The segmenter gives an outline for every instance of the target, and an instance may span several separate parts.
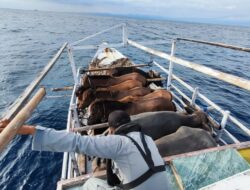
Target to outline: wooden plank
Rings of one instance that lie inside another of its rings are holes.
[[[36,94],[34,96],[22,109],[4,129],[0,134],[0,154],[8,144],[15,136],[17,133],[19,129],[24,123],[31,115],[34,109],[36,108],[43,98],[45,96],[46,92],[44,88],[40,88]]]
[[[175,63],[189,68],[202,73],[210,76],[236,86],[250,91],[250,81],[246,79],[236,76],[219,71],[205,66],[178,58],[157,50],[155,50],[151,48],[146,47],[131,40],[128,40],[128,44],[142,50],[151,54],[156,55],[162,58],[166,59]]]
[[[85,131],[97,129],[109,127],[109,126],[107,122],[105,123],[98,124],[92,125],[90,125],[79,128],[74,128],[73,131],[76,132],[84,132]]]
[[[90,69],[85,70],[81,70],[81,71],[88,72],[92,72],[101,71],[110,70],[118,68],[121,68],[121,66],[120,67],[116,67],[104,68]],[[151,64],[136,64],[138,65],[124,66],[122,68],[133,68],[142,67],[151,66]]]
[[[153,82],[162,81],[166,80],[166,78],[161,77],[159,78],[150,78],[146,79],[148,83],[149,82]]]
[[[11,120],[19,111],[23,106],[37,86],[39,85],[42,80],[47,74],[55,64],[56,62],[59,58],[65,48],[66,48],[67,44],[68,43],[64,43],[62,47],[60,49],[55,55],[44,68],[42,71],[31,83],[17,99],[7,110],[7,112],[2,116],[3,118]]]
[[[178,173],[175,167],[172,162],[171,160],[169,163],[169,164],[172,171],[176,180],[178,186],[180,190],[185,190],[185,187],[184,189],[183,183],[181,177]]]
[[[64,87],[54,88],[50,89],[55,92],[62,91],[74,90],[72,89],[75,87],[71,86],[66,86]]]

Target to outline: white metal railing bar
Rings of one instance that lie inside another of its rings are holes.
[[[160,44],[158,45],[163,44],[167,44],[172,43],[166,40],[148,40],[146,41],[139,41],[137,42],[143,45],[155,45]]]
[[[177,75],[172,74],[172,78],[179,82],[181,84],[185,87],[192,92],[194,91],[194,88],[189,85],[183,81],[183,80],[176,76]],[[154,61],[153,60],[153,64],[154,64],[160,68],[162,70],[168,74],[169,74],[169,71],[162,66],[158,63]]]
[[[199,91],[198,92],[199,88],[197,86],[194,90],[191,101],[191,105],[193,105],[193,106],[197,103],[195,103],[198,95]]]
[[[224,131],[226,134],[226,136],[227,134],[230,139],[231,137],[231,141],[232,139],[234,143],[240,143],[240,141],[233,136],[227,129],[224,129]],[[219,139],[222,140],[222,138]]]
[[[74,42],[69,45],[74,46],[84,41],[92,38],[96,36],[104,33],[117,28],[125,26],[124,25],[124,23],[120,24],[114,26],[101,31],[91,35],[79,40]]]
[[[234,117],[230,115],[229,116],[229,120],[233,122],[234,124],[240,128],[247,134],[248,134],[249,137],[250,135],[250,131],[246,126],[241,123]]]
[[[71,98],[69,107],[68,111],[67,122],[67,126],[66,130],[69,132],[71,127],[72,117],[71,107],[74,103],[75,93],[76,89],[76,85],[75,84],[73,89]],[[61,179],[66,179],[67,175],[67,170],[69,169],[68,166],[68,161],[70,160],[69,158],[69,154],[68,152],[64,152],[63,159],[62,170]]]
[[[124,23],[122,27],[123,33],[122,37],[123,45],[126,46],[127,45],[128,35],[127,27],[125,23]]]
[[[99,48],[101,46],[99,45],[75,45],[77,46],[72,46],[71,49],[74,50],[94,50]],[[152,45],[167,44],[170,42],[168,41],[160,40],[156,41],[158,40],[153,41],[154,40],[150,41],[139,41],[138,43],[145,45]],[[124,43],[116,43],[112,44],[109,44],[110,47],[117,48],[124,47]]]
[[[192,101],[189,97],[178,88],[174,85],[172,83],[171,87],[175,90],[182,96],[190,102]]]
[[[169,63],[169,67],[168,71],[169,71],[167,82],[167,90],[170,90],[171,82],[172,80],[173,66],[174,63],[171,59]],[[171,53],[171,57],[173,57],[175,53],[176,46],[176,42],[174,41],[172,42]]]
[[[219,131],[218,132],[218,138],[221,138],[221,136],[225,129],[228,119],[228,118],[230,114],[230,112],[229,111],[225,111],[223,115],[223,118],[222,118],[220,126],[221,126],[221,130]]]
[[[199,97],[216,110],[220,112],[222,115],[226,112],[216,104],[209,99],[205,96],[199,92],[197,92],[198,97]],[[249,136],[250,136],[250,130],[245,126],[241,123],[235,118],[233,116],[229,115],[229,120],[231,121],[244,132]],[[194,88],[192,87],[188,84],[178,77],[176,75],[172,74],[173,79],[174,79],[184,86],[185,87],[192,92],[194,92]],[[168,74],[169,74],[169,71],[162,66],[158,63],[154,61],[152,62],[162,70]],[[179,93],[181,92],[181,95],[185,95],[183,97],[187,99],[187,96],[176,87],[172,85],[173,88],[178,89]],[[188,100],[190,101],[191,100],[188,96]]]
[[[71,49],[76,50],[94,50],[99,48],[101,46],[99,45],[75,45],[77,46],[72,46]],[[167,41],[160,40],[158,41],[141,41],[138,43],[145,45],[153,45],[166,44],[170,42]],[[124,47],[124,43],[116,43],[112,44],[109,44],[110,47],[117,48]]]
[[[182,106],[186,106],[184,102],[173,92],[171,90],[171,93],[175,99],[179,101],[182,105]]]
[[[241,51],[250,52],[250,48],[241,47],[233,45],[225,44],[224,43],[212,42],[207,41],[199,40],[184,38],[176,38],[176,40],[181,41],[179,40],[192,42],[199,43],[209,45],[215,46],[222,47],[235,50]]]
[[[226,133],[231,139],[234,143],[238,143],[239,141],[229,132],[225,129],[225,126],[223,129],[218,131],[218,136],[219,134],[218,139],[222,140],[220,139],[222,139],[221,136],[223,132],[227,132]],[[181,95],[185,98],[190,102],[192,101],[189,97],[185,95],[182,91],[172,84],[171,87],[175,90]],[[185,106],[185,104],[178,96],[174,94],[174,97],[181,103]],[[226,120],[222,121],[224,126],[225,124],[226,126],[226,122],[225,122]],[[200,108],[197,104],[196,106],[200,109]]]
[[[67,50],[68,54],[69,62],[71,66],[73,76],[74,80],[74,82],[77,86],[78,85],[78,81],[76,67],[73,54],[72,50],[69,45],[68,47],[67,45]]]
[[[223,110],[216,104],[209,99],[205,96],[202,94],[198,92],[197,95],[202,99],[208,104],[221,113],[224,114],[224,110]],[[179,83],[185,87],[193,93],[194,92],[194,88],[192,87],[188,84],[178,77],[176,75],[172,74],[173,79],[174,79],[179,82]],[[169,74],[169,71],[162,66],[158,63],[154,61],[152,62],[161,69],[168,74]]]
[[[194,70],[210,76],[220,80],[224,81],[228,83],[239,87],[250,91],[250,81],[246,79],[236,76],[226,73],[195,63],[178,58],[157,50],[155,50],[151,48],[146,47],[134,41],[130,40],[128,40],[128,44],[139,49],[143,50],[148,53],[159,56],[159,57],[170,60],[177,64],[187,67]]]

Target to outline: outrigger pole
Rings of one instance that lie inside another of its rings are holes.
[[[67,46],[67,43],[64,43],[62,47],[60,49],[44,68],[42,71],[31,83],[17,99],[9,108],[2,118],[9,120],[10,120],[10,123],[4,129],[0,134],[0,153],[1,153],[10,141],[14,138],[17,133],[19,129],[24,123],[31,115],[33,111],[38,105],[46,94],[45,88],[40,88],[38,91],[26,105],[26,103],[31,95],[38,86],[43,79],[48,73],[55,64],[59,58],[63,51]]]
[[[38,91],[32,98],[12,120],[0,134],[0,154],[8,144],[15,136],[24,123],[31,115],[34,110],[42,100],[46,93],[45,88],[40,88]]]
[[[7,111],[7,113],[2,117],[5,119],[12,120],[15,116],[20,110],[24,105],[27,100],[28,100],[32,93],[42,80],[47,74],[51,69],[57,61],[65,48],[66,48],[67,44],[68,43],[64,43],[62,47],[60,49],[55,55],[44,68],[42,71],[24,91],[17,99],[9,108]]]

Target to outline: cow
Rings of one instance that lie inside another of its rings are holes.
[[[155,142],[162,157],[163,157],[180,154],[199,150],[208,148],[215,147],[217,146],[216,142],[208,132],[202,129],[192,128],[184,126],[181,126],[175,133],[165,136],[155,141]]]
[[[158,98],[133,102],[124,103],[116,101],[102,100],[97,100],[90,104],[89,109],[89,115],[87,123],[89,125],[106,122],[110,113],[116,110],[122,110],[126,111],[129,115],[133,115],[145,112],[160,111],[176,111],[176,108],[174,103],[162,97]]]
[[[138,73],[146,78],[160,78],[160,74],[155,72],[151,70],[150,70],[147,72],[144,71],[135,67],[118,67],[111,69],[109,72],[109,73],[111,76],[115,76],[115,77],[124,75],[130,73],[134,72]],[[162,81],[155,81],[154,83],[158,86],[163,86]]]
[[[211,131],[207,117],[206,113],[205,113],[201,111],[197,111],[190,115],[187,115],[182,113],[178,113],[170,111],[158,111],[156,112],[152,112],[142,113],[137,115],[131,116],[131,118],[133,122],[138,124],[142,127],[142,131],[147,135],[152,137],[153,141],[154,140],[158,139],[166,135],[169,135],[176,132],[181,126],[186,126],[194,128],[200,128],[204,129],[208,131]]]
[[[82,80],[82,84],[85,89],[91,88],[95,89],[99,87],[108,87],[120,84],[121,83],[128,81],[135,81],[140,82],[142,86],[145,86],[147,81],[146,78],[139,74],[134,72],[135,73],[131,73],[117,77],[108,76],[104,75],[105,76],[95,75],[93,76],[85,75]]]
[[[118,92],[119,91],[128,91],[135,88],[139,88],[143,87],[142,83],[138,81],[130,80],[123,82],[119,84],[107,87],[103,87],[95,89],[97,91],[100,93],[101,92],[114,91]],[[86,88],[82,85],[77,88],[76,93],[75,93],[78,98],[79,101],[83,101],[84,96],[83,95],[84,92],[90,88]],[[86,92],[86,95],[88,95],[88,92]]]
[[[140,96],[144,96],[152,92],[152,90],[148,88],[144,87],[137,87],[129,90],[111,91],[106,91],[95,89],[97,90],[92,89],[88,89],[83,92],[83,93],[78,95],[78,108],[83,109],[90,105],[93,101],[97,99],[102,100],[109,100],[118,101],[126,97],[128,97],[133,96],[131,97]]]
[[[152,99],[159,98],[161,97],[166,99],[167,100],[172,101],[172,94],[168,91],[163,89],[159,89],[157,90],[156,90],[144,96],[133,96],[131,95],[123,98],[118,101],[123,102],[132,102],[146,100]]]

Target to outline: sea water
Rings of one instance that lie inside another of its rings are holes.
[[[171,46],[171,40],[177,37],[193,38],[203,40],[221,42],[250,48],[250,28],[246,27],[176,22],[161,20],[131,19],[90,15],[75,13],[60,13],[33,11],[27,11],[0,9],[0,114],[6,112],[8,107],[30,83],[52,57],[64,42],[72,42],[104,29],[123,22],[127,23],[130,39],[137,41],[166,40],[165,44],[149,46],[170,54]],[[0,157],[0,190],[31,189],[41,190],[56,188],[56,183],[61,177],[62,153],[40,152],[31,151],[32,138],[28,136],[17,136]],[[229,111],[250,129],[250,93],[247,91],[175,64],[173,72],[194,87],[199,87],[200,92],[204,94],[224,109]],[[249,53],[185,42],[177,42],[176,56],[231,74],[250,79],[250,57]],[[66,96],[58,99],[46,97],[34,112],[28,123],[58,129],[66,129],[67,113],[70,97]],[[51,88],[72,85],[73,81],[71,70],[66,54],[63,55],[41,85],[46,87],[48,96],[61,95],[70,95],[70,92],[61,92],[54,93],[50,91]],[[131,47],[118,49],[137,64],[148,63],[155,60],[167,68],[168,61],[156,58]],[[99,44],[104,41],[111,43],[121,42],[121,29],[100,36],[97,40],[89,40],[82,44]],[[86,68],[96,50],[82,50],[74,53],[77,66]],[[235,127],[228,125],[228,130],[236,135],[240,141],[249,140]],[[198,100],[201,107],[205,105]],[[161,72],[157,67],[152,68]]]

